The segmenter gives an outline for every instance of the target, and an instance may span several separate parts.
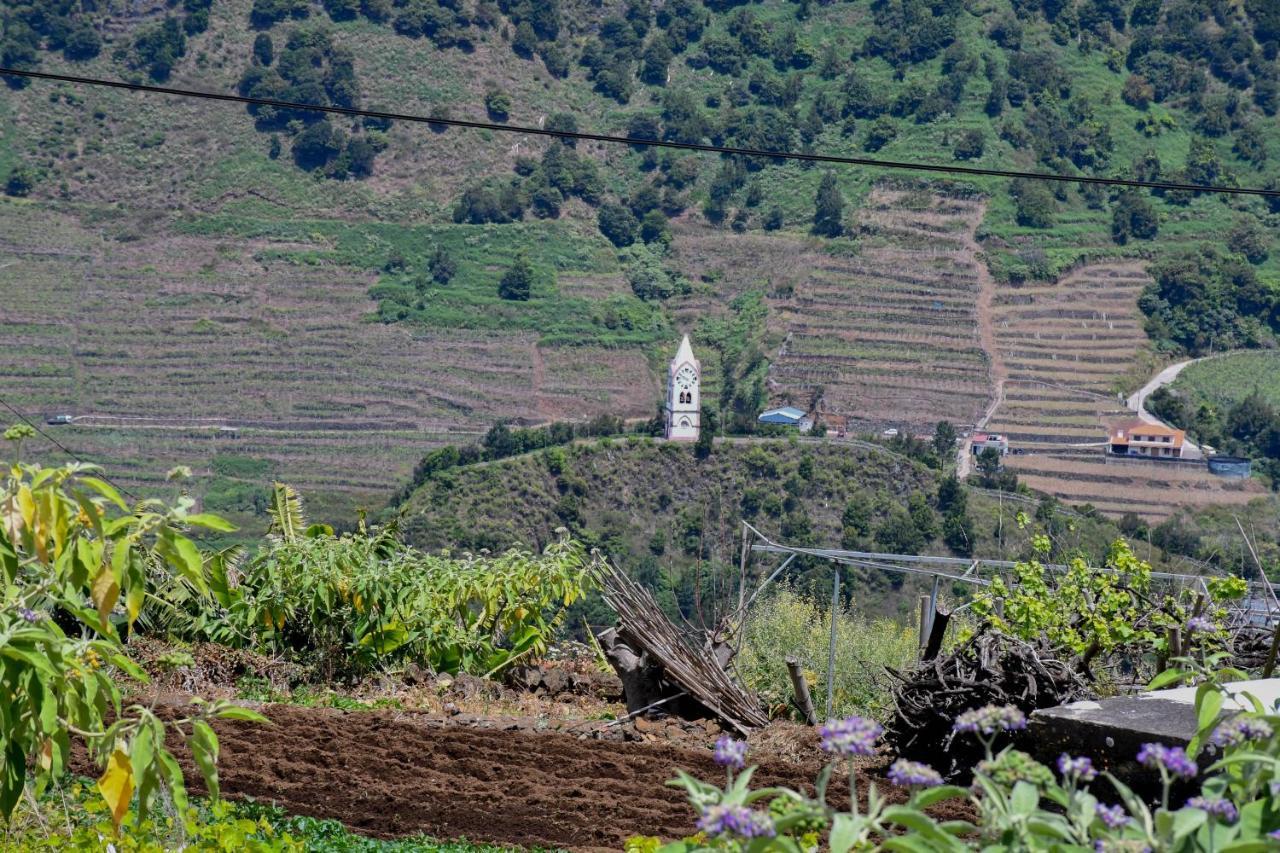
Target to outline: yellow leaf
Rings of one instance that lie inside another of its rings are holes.
[[[102,775],[97,782],[97,787],[109,807],[113,823],[118,831],[119,825],[127,812],[133,795],[134,787],[133,771],[129,757],[125,751],[117,747],[112,754]]]
[[[46,738],[41,745],[38,762],[41,769],[48,772],[52,767],[52,758],[53,744],[51,739]]]
[[[92,586],[92,597],[98,611],[102,624],[106,624],[107,617],[117,602],[120,590],[113,571],[109,567],[103,566]]]

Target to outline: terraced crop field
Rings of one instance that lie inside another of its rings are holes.
[[[0,398],[32,416],[72,413],[74,424],[47,428],[70,449],[107,467],[126,486],[159,484],[173,465],[189,464],[198,479],[197,494],[214,479],[217,458],[249,460],[252,477],[223,476],[259,488],[268,477],[285,478],[315,500],[348,514],[355,504],[380,506],[426,450],[448,441],[469,441],[497,418],[651,414],[658,387],[642,354],[632,351],[542,348],[533,332],[427,330],[370,322],[369,273],[333,264],[292,264],[280,257],[281,243],[163,235],[129,243],[105,239],[73,215],[15,202],[0,203],[0,257],[4,258],[5,280],[25,285],[7,289],[0,315],[7,345],[0,366]]]
[[[1132,511],[1149,521],[1163,520],[1178,506],[1246,502],[1262,492],[1255,482],[1229,482],[1197,467],[1108,459],[1104,454],[1108,427],[1112,423],[1137,417],[1121,403],[1115,388],[1119,378],[1130,368],[1146,340],[1136,299],[1149,278],[1138,263],[1107,262],[1081,267],[1055,283],[1001,287],[992,307],[998,358],[1005,377],[1000,401],[986,427],[1009,436],[1013,446],[1028,453],[1007,458],[1024,484],[1074,504],[1089,503],[1114,517]]]
[[[964,425],[976,422],[988,398],[990,383],[987,358],[981,345],[976,309],[984,273],[975,256],[974,233],[984,214],[981,201],[877,188],[858,215],[858,253],[817,252],[789,298],[776,300],[771,326],[784,337],[771,368],[770,380],[802,401],[821,389],[821,410],[848,417],[853,428],[863,430],[905,425],[925,431],[943,417]]]
[[[1105,437],[1103,421],[1128,416],[1114,389],[1117,378],[1129,367],[1146,340],[1136,299],[1149,279],[1140,264],[1112,262],[1082,267],[1056,282],[1001,286],[991,309],[998,355],[1006,375],[1001,401],[987,427],[1008,435],[1017,446],[1029,450],[1060,450],[1065,446],[1103,442]]]
[[[1021,481],[1033,489],[1045,492],[1071,504],[1090,504],[1113,518],[1131,511],[1148,522],[1159,522],[1171,515],[1176,508],[1212,505],[1241,505],[1263,495],[1266,491],[1254,480],[1241,482],[1213,476],[1201,466],[1109,458],[1099,451],[1082,455],[1036,454],[1009,458]]]

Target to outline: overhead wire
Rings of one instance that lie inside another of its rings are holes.
[[[0,397],[0,406],[2,406],[23,422],[55,447],[79,463],[86,465],[92,464],[67,447],[39,426],[25,414],[5,400]],[[106,482],[135,501],[142,500],[126,488],[115,482],[103,473],[97,473],[98,478]]]
[[[0,67],[0,75],[118,89],[129,91],[357,117],[539,136],[614,144],[684,150],[726,155],[847,165],[874,168],[980,177],[994,177],[1199,193],[1280,197],[1280,189],[1157,181],[1014,170],[853,157],[797,151],[783,151],[643,138],[435,116],[427,116],[331,105],[327,106],[235,94],[201,91],[82,76],[4,67]]]

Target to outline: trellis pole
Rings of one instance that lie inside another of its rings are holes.
[[[830,618],[830,630],[827,675],[827,699],[826,708],[827,718],[831,720],[833,713],[835,656],[837,632],[837,620],[839,604],[840,576],[840,565],[833,562],[833,585],[832,602]]]

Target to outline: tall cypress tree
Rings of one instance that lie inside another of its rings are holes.
[[[834,174],[829,171],[824,174],[816,195],[813,231],[817,234],[830,237],[840,236],[844,230],[843,221],[844,199],[837,185]]]

